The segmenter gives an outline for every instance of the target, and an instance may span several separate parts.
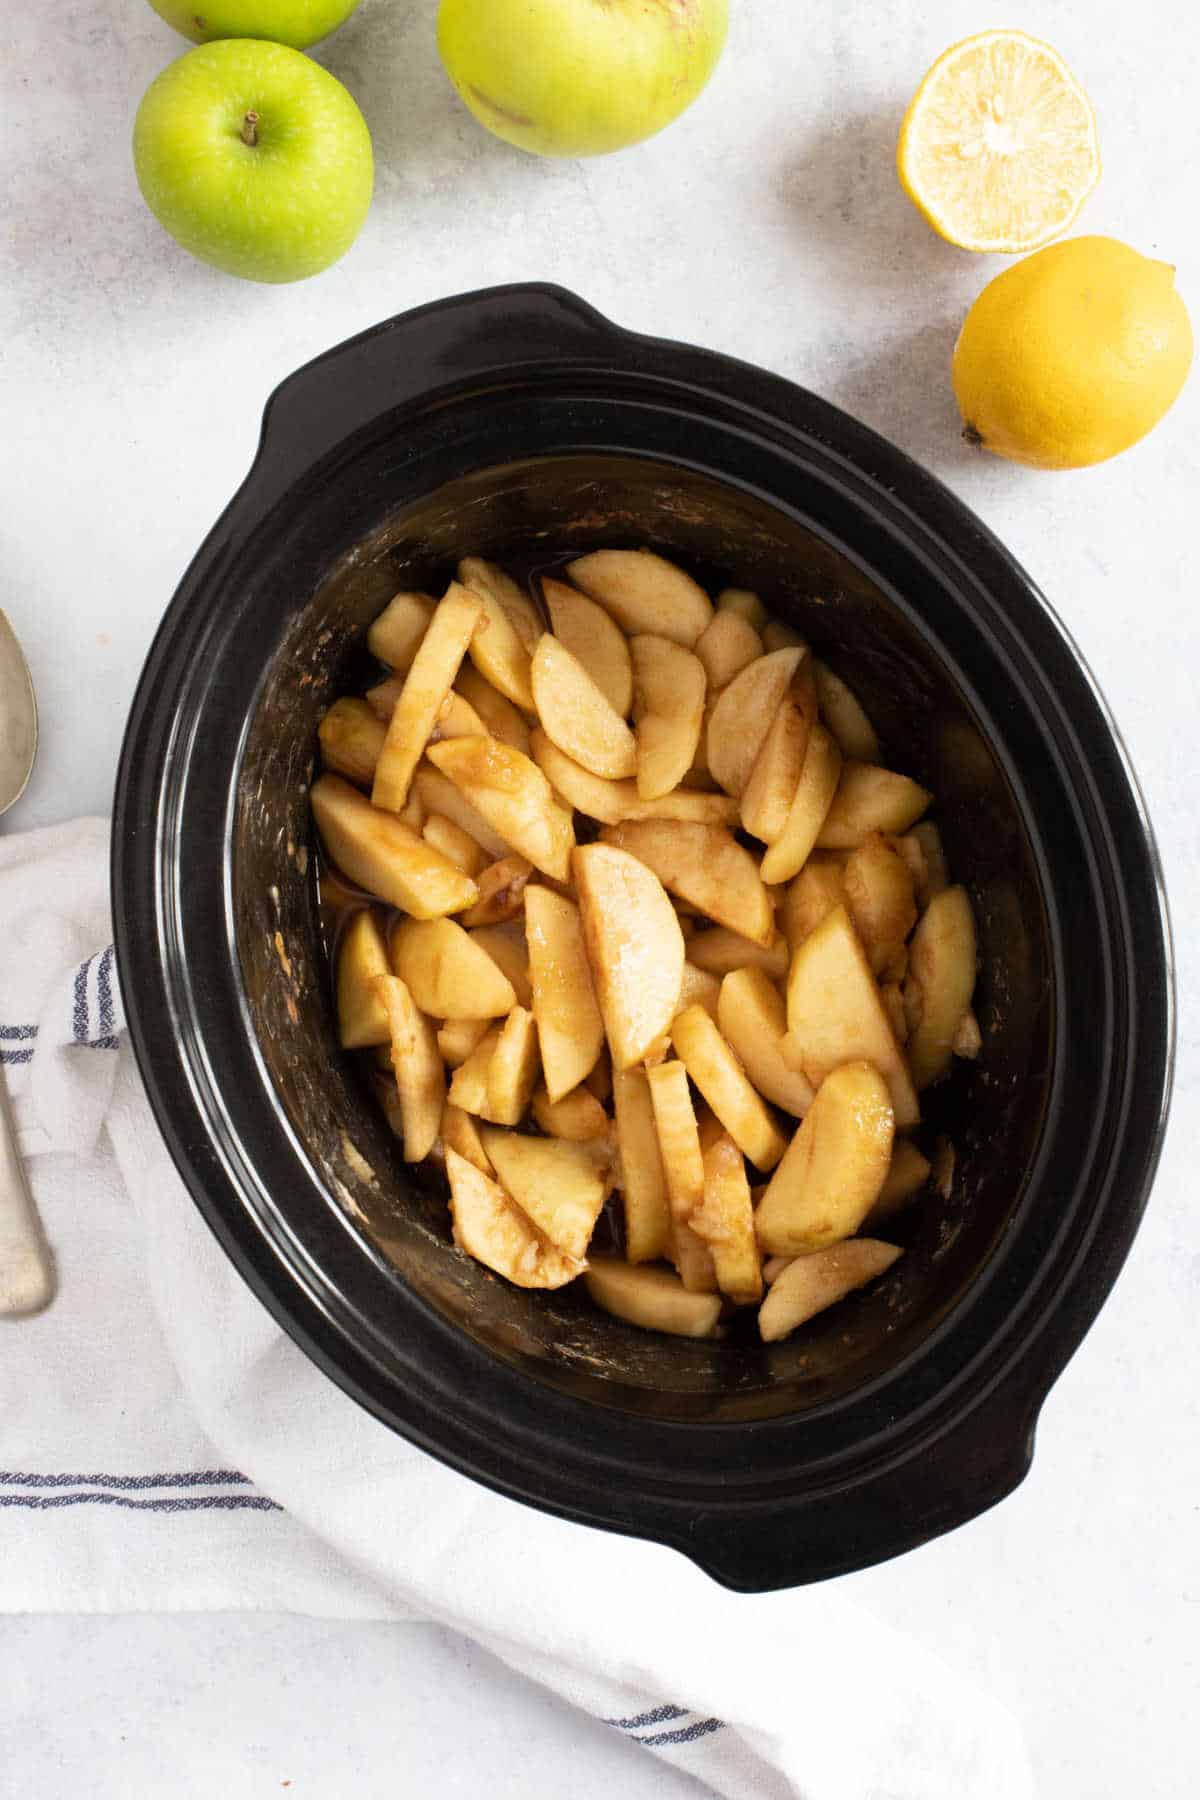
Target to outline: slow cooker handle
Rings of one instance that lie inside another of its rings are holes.
[[[452,297],[392,318],[320,356],[290,375],[272,394],[266,405],[258,454],[250,479],[262,504],[264,487],[282,493],[348,440],[418,401],[425,408],[442,392],[490,378],[509,382],[520,367],[585,363],[601,367],[610,365],[631,337],[569,291],[550,284],[514,284]]]

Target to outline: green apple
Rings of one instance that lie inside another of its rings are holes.
[[[198,43],[233,38],[252,38],[278,42],[302,50],[326,37],[347,19],[360,0],[149,0],[155,11],[178,32]]]
[[[438,46],[448,74],[464,103],[489,131],[519,148],[545,156],[574,157],[611,152],[649,137],[674,120],[701,93],[721,54],[728,22],[728,0],[441,0],[438,21]]]
[[[373,188],[373,155],[368,129],[350,93],[332,76],[300,52],[274,43],[239,38],[205,45],[184,54],[161,73],[143,96],[134,124],[133,149],[137,179],[147,205],[170,234],[193,255],[229,273],[261,282],[281,283],[301,279],[327,268],[350,248],[367,214]]]

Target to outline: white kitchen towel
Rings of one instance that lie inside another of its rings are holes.
[[[1033,1789],[1020,1733],[1009,1714],[957,1673],[850,1601],[836,1584],[751,1598],[722,1591],[677,1553],[553,1519],[487,1492],[401,1441],[343,1396],[278,1329],[216,1247],[167,1159],[125,1041],[110,944],[106,822],[90,820],[0,841],[0,1049],[35,1193],[57,1264],[58,1295],[37,1319],[0,1322],[0,1607],[17,1611],[269,1609],[363,1618],[429,1618],[465,1633],[511,1665],[736,1800],[1025,1800]]]

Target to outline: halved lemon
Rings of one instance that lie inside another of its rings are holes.
[[[904,118],[898,145],[898,173],[905,192],[941,236],[967,250],[1024,253],[1046,244],[1070,226],[1100,175],[1095,118],[1088,98],[1056,50],[1020,31],[991,31],[971,37],[948,50],[927,73]]]

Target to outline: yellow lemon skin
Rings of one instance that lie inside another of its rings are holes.
[[[969,311],[953,352],[952,377],[968,440],[1004,458],[1036,468],[1067,470],[1097,464],[1120,454],[1144,437],[1168,411],[1184,385],[1194,353],[1190,316],[1174,286],[1174,269],[1108,237],[1085,236],[1046,247],[1003,272],[984,289]]]

